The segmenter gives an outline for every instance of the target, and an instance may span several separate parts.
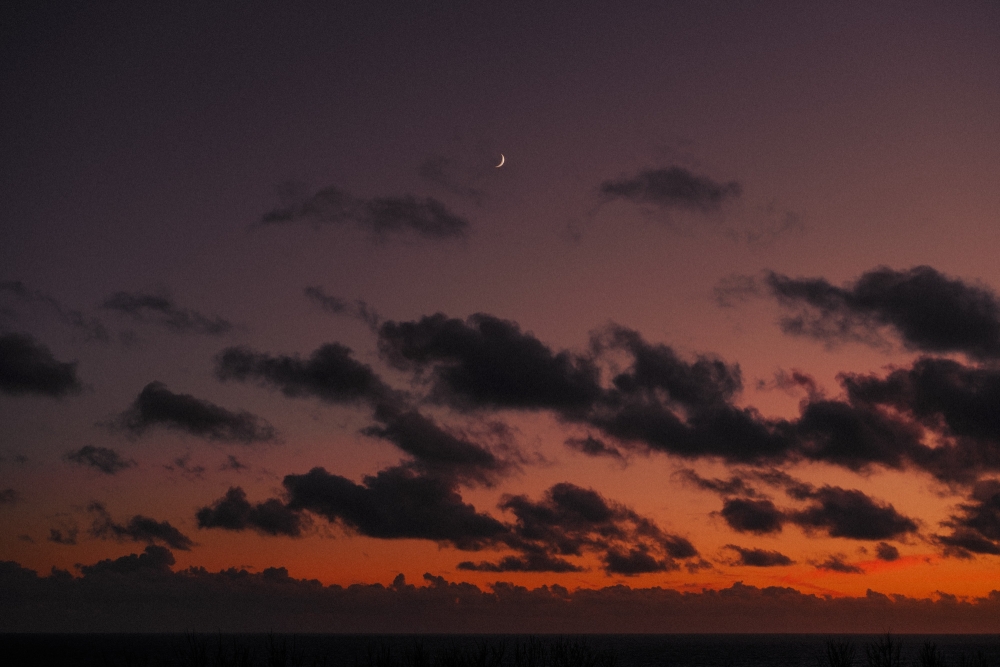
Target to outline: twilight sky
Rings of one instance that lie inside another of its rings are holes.
[[[911,2],[593,3],[244,3],[230,6],[33,3],[3,9],[0,31],[0,154],[0,544],[1,576],[24,583],[25,600],[50,586],[113,586],[103,576],[165,577],[163,587],[234,568],[264,586],[274,574],[339,586],[396,582],[373,608],[393,607],[393,598],[465,582],[498,596],[495,582],[580,596],[592,589],[688,594],[712,617],[712,591],[782,590],[789,619],[802,604],[862,603],[878,592],[908,603],[985,609],[1000,561],[1000,187],[1000,7],[995,2]]]

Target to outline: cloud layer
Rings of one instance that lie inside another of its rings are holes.
[[[400,576],[390,585],[323,586],[319,581],[292,578],[284,568],[267,568],[258,574],[236,569],[209,572],[202,567],[175,571],[172,552],[160,546],[147,546],[144,552],[79,567],[81,577],[60,570],[45,578],[12,562],[0,562],[0,586],[8,595],[0,611],[0,629],[6,632],[182,632],[193,627],[211,627],[223,632],[329,632],[332,627],[343,633],[700,633],[709,632],[790,633],[879,633],[889,623],[897,633],[1000,633],[1000,590],[964,602],[947,595],[936,600],[884,595],[870,590],[861,597],[821,597],[782,587],[758,588],[737,583],[725,589],[694,592],[620,586],[571,592],[559,585],[530,589],[499,581],[486,590],[425,573],[422,587],[411,586]]]

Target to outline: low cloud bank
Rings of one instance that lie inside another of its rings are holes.
[[[173,571],[174,555],[163,546],[149,545],[144,552],[80,567],[81,577],[57,569],[46,578],[13,562],[0,562],[0,590],[5,591],[5,603],[0,608],[0,632],[180,632],[191,629],[229,632],[446,633],[647,633],[752,632],[873,633],[891,625],[895,633],[1000,633],[1000,590],[968,601],[941,594],[937,600],[890,596],[870,591],[863,597],[825,598],[782,587],[758,588],[737,583],[723,590],[684,593],[668,589],[619,586],[572,591],[554,584],[532,590],[501,581],[488,590],[425,573],[421,587],[407,583],[401,574],[389,585],[324,586],[318,581],[291,578],[284,568],[269,568],[257,574],[233,568],[213,573],[199,567]]]

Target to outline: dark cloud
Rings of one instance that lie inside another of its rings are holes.
[[[77,527],[64,527],[62,528],[50,528],[49,533],[48,541],[58,544],[69,546],[76,545],[79,531]]]
[[[612,325],[592,341],[597,350],[625,351],[632,356],[632,364],[628,369],[612,378],[613,387],[623,394],[630,395],[659,390],[666,392],[670,401],[692,410],[724,404],[742,389],[742,376],[738,366],[725,364],[721,359],[701,354],[692,364],[679,358],[672,348],[662,344],[649,344],[638,332],[620,326]]]
[[[866,573],[863,569],[846,561],[843,555],[836,554],[830,556],[824,561],[816,565],[817,569],[850,574],[862,574]]]
[[[880,340],[880,327],[891,328],[908,348],[932,352],[961,352],[978,359],[996,359],[1000,354],[1000,301],[992,290],[945,276],[929,266],[918,266],[902,272],[882,267],[867,272],[846,287],[835,287],[822,278],[796,279],[770,272],[764,278],[767,289],[784,305],[799,312],[783,319],[780,324],[787,333],[807,336],[830,342],[853,340],[877,344]]]
[[[504,540],[508,546],[522,553],[520,558],[536,563],[551,563],[559,571],[567,571],[563,556],[580,556],[587,552],[599,554],[608,573],[630,575],[678,568],[676,561],[695,557],[699,553],[686,538],[664,532],[651,520],[638,514],[629,508],[608,500],[595,491],[564,482],[549,488],[539,502],[522,495],[504,497],[499,506],[514,515],[515,521]],[[500,571],[488,563],[480,563],[477,569]]]
[[[0,506],[5,505],[15,505],[19,500],[19,495],[13,488],[9,488],[5,489],[0,489]]]
[[[487,545],[506,533],[506,527],[494,518],[477,512],[473,506],[465,503],[452,482],[441,477],[422,475],[406,467],[384,469],[373,476],[366,476],[360,485],[340,476],[329,473],[324,468],[315,468],[303,475],[286,475],[283,482],[288,499],[287,506],[292,511],[307,510],[363,535],[385,539],[402,538],[426,539],[451,544],[460,549],[473,550]]]
[[[220,528],[237,531],[249,529],[272,535],[299,535],[306,511],[365,536],[387,539],[406,538],[431,540],[465,550],[506,547],[517,552],[496,562],[461,562],[459,569],[494,572],[525,571],[569,572],[582,569],[564,558],[592,553],[601,557],[608,572],[627,575],[678,568],[677,560],[693,559],[699,553],[687,539],[661,531],[654,522],[621,505],[607,501],[599,493],[564,482],[551,487],[537,503],[524,496],[505,496],[499,506],[515,516],[515,523],[504,524],[463,501],[453,476],[423,472],[406,465],[383,470],[359,484],[318,467],[303,475],[289,475],[284,478],[285,498],[251,504],[240,487],[231,488],[223,498],[196,513],[200,528]]]
[[[104,575],[130,575],[151,573],[166,574],[171,572],[170,568],[176,561],[170,550],[164,547],[155,545],[148,545],[142,554],[133,554],[115,559],[106,559],[89,566],[83,565],[78,567],[84,576],[98,577]]]
[[[106,343],[110,341],[111,337],[105,326],[98,318],[90,316],[79,310],[68,307],[51,295],[41,291],[28,288],[22,281],[0,281],[0,293],[6,293],[23,302],[40,304],[47,307],[55,314],[60,321],[82,332],[86,340],[91,340]]]
[[[949,535],[936,535],[935,539],[946,548],[946,554],[962,557],[968,557],[972,554],[1000,555],[1000,481],[991,479],[981,481],[974,485],[969,502],[961,504],[957,507],[959,511],[943,524],[953,529]]]
[[[430,370],[433,380],[432,397],[455,406],[571,410],[585,408],[598,397],[600,390],[596,369],[583,359],[564,352],[556,354],[531,334],[522,332],[516,323],[481,314],[472,315],[468,320],[450,319],[440,313],[413,322],[385,322],[379,330],[379,347],[384,357],[397,367],[418,371]]]
[[[676,474],[680,479],[691,484],[700,489],[714,492],[724,496],[734,496],[753,497],[757,495],[756,489],[750,486],[744,478],[738,475],[731,476],[728,480],[703,478],[691,469],[681,469]]]
[[[713,297],[718,306],[724,308],[731,308],[749,301],[761,295],[761,286],[758,280],[752,276],[737,274],[731,274],[721,279],[713,289]]]
[[[125,469],[136,466],[136,461],[129,459],[125,459],[114,449],[89,445],[85,445],[79,449],[68,452],[64,458],[79,465],[92,467],[108,475],[113,475]]]
[[[759,380],[756,387],[761,390],[778,389],[794,395],[802,391],[812,400],[821,400],[825,394],[812,376],[799,370],[794,369],[790,371],[779,369],[774,375],[773,381]]]
[[[500,581],[483,590],[468,583],[450,582],[429,572],[418,587],[397,576],[392,584],[322,585],[319,581],[292,578],[284,568],[267,568],[258,573],[232,568],[212,573],[200,566],[173,571],[174,555],[160,546],[148,546],[144,552],[79,566],[80,577],[57,571],[46,578],[13,562],[0,562],[0,589],[6,593],[0,612],[0,629],[4,632],[183,632],[193,627],[210,627],[226,633],[266,632],[321,633],[334,626],[344,633],[520,634],[637,633],[873,633],[889,624],[898,633],[996,633],[1000,616],[1000,592],[960,601],[947,594],[935,600],[886,595],[870,590],[858,597],[830,597],[803,593],[788,587],[759,588],[738,583],[724,589],[683,592],[662,587],[636,588],[621,585],[571,591],[557,584],[531,589]]]
[[[301,535],[303,520],[301,513],[293,511],[276,499],[269,499],[261,503],[251,504],[246,498],[245,492],[239,487],[231,487],[223,498],[216,501],[213,505],[204,507],[197,511],[196,516],[199,528],[219,528],[236,531],[244,530],[249,528],[268,535],[283,535],[295,537]]]
[[[755,500],[739,498],[731,498],[724,501],[723,509],[719,513],[731,528],[739,532],[747,532],[757,534],[767,534],[780,532],[786,519],[784,512],[776,507],[771,500]]]
[[[971,481],[983,472],[1000,470],[1000,422],[996,417],[995,407],[1000,400],[1000,369],[972,367],[953,360],[924,357],[916,360],[909,369],[894,369],[882,378],[872,375],[843,374],[841,380],[852,402],[863,407],[886,408],[909,417],[922,428],[937,433],[941,444],[934,448],[914,448],[909,457],[916,463],[945,480]]]
[[[896,547],[885,542],[879,542],[876,546],[876,555],[878,559],[889,562],[897,560],[901,555]]]
[[[443,428],[432,419],[412,410],[402,410],[384,403],[376,408],[375,417],[382,425],[365,428],[362,433],[389,441],[414,458],[414,466],[423,472],[456,480],[492,484],[499,475],[510,470],[513,464],[499,458],[488,449]]]
[[[822,530],[831,536],[859,540],[882,540],[896,538],[917,532],[918,526],[914,520],[901,514],[890,504],[880,503],[860,491],[828,486],[817,488],[798,481],[779,471],[744,472],[774,486],[783,486],[787,494],[797,500],[808,500],[809,504],[803,509],[781,509],[768,499],[754,499],[751,494],[744,493],[745,497],[727,497],[719,514],[733,530],[758,534],[780,533],[785,523],[793,523],[809,531]],[[737,476],[726,482],[719,480],[705,480],[690,472],[687,477],[703,488],[724,494],[739,493],[744,489],[743,477]]]
[[[738,558],[734,565],[758,567],[770,567],[791,565],[795,562],[785,555],[779,552],[753,548],[745,548],[733,544],[729,544],[724,548],[737,552]]]
[[[604,556],[605,571],[610,575],[618,574],[628,576],[633,576],[646,573],[660,572],[679,568],[677,564],[671,560],[664,559],[658,560],[643,548],[633,548],[625,552],[612,546]]]
[[[102,307],[124,314],[139,322],[152,321],[175,333],[198,333],[210,335],[220,335],[229,332],[233,327],[232,323],[218,316],[208,317],[195,310],[179,307],[170,297],[139,292],[128,292],[120,291],[113,294],[103,302]]]
[[[862,473],[876,466],[899,469],[915,465],[946,481],[972,481],[983,471],[1000,470],[1000,429],[990,420],[990,406],[1000,399],[1000,373],[943,360],[919,360],[910,372],[898,371],[884,379],[846,374],[839,376],[847,398],[827,399],[810,376],[794,371],[779,378],[784,386],[805,390],[797,420],[764,418],[755,408],[735,405],[743,386],[740,367],[707,354],[684,360],[669,346],[646,342],[639,333],[613,324],[594,334],[587,355],[551,349],[515,323],[479,313],[464,321],[439,314],[408,322],[386,322],[379,328],[379,348],[389,362],[428,384],[430,399],[460,410],[483,409],[552,410],[561,420],[598,430],[592,439],[568,444],[600,455],[599,436],[606,436],[620,446],[658,451],[688,458],[715,458],[752,465],[775,464],[805,459],[826,462]],[[924,444],[928,432],[943,436],[935,448]],[[807,493],[808,488],[786,489],[791,495]]]
[[[59,397],[78,392],[82,389],[76,373],[76,363],[59,362],[53,356],[50,350],[26,334],[9,333],[0,335],[0,393],[11,395],[39,395]]]
[[[794,428],[799,451],[810,459],[832,463],[858,472],[876,464],[891,468],[901,468],[908,459],[918,456],[921,449],[921,430],[906,420],[895,418],[882,411],[870,409],[862,403],[818,399],[805,404]]]
[[[936,536],[936,540],[945,547],[945,554],[961,558],[971,558],[972,554],[1000,555],[1000,547],[997,543],[982,536],[979,532],[966,528],[957,527],[950,534]]]
[[[859,540],[882,540],[899,537],[916,532],[918,527],[914,520],[898,513],[892,505],[877,502],[859,490],[847,490],[839,487],[825,486],[816,490],[812,495],[813,502],[807,508],[787,514],[789,520],[808,530],[822,529],[832,537],[840,537]]]
[[[783,489],[786,494],[797,500],[802,500],[811,497],[815,490],[813,485],[797,479],[785,472],[774,468],[760,470],[752,470],[747,472],[748,475],[770,486]]]
[[[574,449],[590,456],[604,456],[620,460],[624,460],[622,453],[615,447],[609,445],[602,440],[588,435],[586,438],[570,438],[564,441],[566,445]]]
[[[172,472],[177,470],[187,476],[195,478],[201,479],[206,469],[201,465],[191,465],[191,456],[190,453],[176,458],[169,464],[163,467]]]
[[[584,416],[563,415],[567,418],[583,419],[619,440],[684,457],[720,457],[731,461],[757,462],[786,458],[793,443],[789,438],[789,425],[782,421],[765,420],[754,408],[738,408],[731,401],[742,388],[740,368],[713,357],[700,354],[693,363],[683,360],[667,345],[647,343],[638,332],[613,325],[593,339],[592,346],[598,356],[612,356],[623,352],[631,357],[631,365],[611,378],[611,387],[603,392]]]
[[[229,348],[217,357],[217,374],[220,379],[244,381],[255,380],[279,389],[288,397],[313,396],[332,403],[364,403],[373,407],[375,420],[379,423],[363,430],[364,434],[390,441],[413,458],[411,465],[414,469],[450,480],[490,484],[501,474],[514,468],[513,464],[498,457],[487,448],[441,426],[431,418],[405,406],[403,394],[388,387],[370,367],[353,359],[350,349],[338,344],[325,344],[318,349],[306,360],[296,357],[261,354],[242,348]]]
[[[228,470],[239,471],[247,469],[249,467],[240,461],[233,455],[228,455],[226,461],[220,466],[220,470]]]
[[[613,324],[593,334],[586,354],[551,349],[515,323],[480,313],[461,321],[438,314],[407,322],[385,322],[378,328],[379,348],[383,358],[427,387],[428,399],[458,410],[550,410],[562,421],[592,429],[594,434],[567,444],[594,455],[622,455],[621,448],[657,451],[687,458],[710,458],[756,466],[807,460],[825,462],[863,473],[876,466],[899,469],[915,465],[946,481],[973,482],[983,471],[1000,470],[1000,429],[990,421],[990,406],[1000,398],[1000,374],[946,360],[921,360],[909,371],[893,371],[886,378],[841,374],[847,397],[827,399],[811,377],[795,371],[780,378],[784,385],[805,390],[797,419],[766,418],[753,408],[736,405],[744,384],[739,366],[705,353],[685,360],[669,346],[647,342],[638,332]],[[334,403],[361,403],[406,414],[407,396],[388,387],[370,367],[353,359],[348,348],[332,343],[320,347],[309,359],[263,354],[240,348],[228,348],[216,359],[220,379],[255,380],[280,389],[288,396],[312,395]],[[385,420],[369,432],[386,437],[392,429]],[[799,500],[811,491],[807,488],[785,489]],[[928,433],[939,436],[937,447],[924,444]],[[748,490],[728,494],[751,496]]]
[[[260,353],[241,347],[229,347],[216,357],[216,375],[222,381],[233,380],[243,382],[254,381],[280,390],[285,395],[291,397],[312,396],[331,403],[373,402],[388,399],[393,393],[370,367],[353,359],[349,348],[335,343],[321,345],[308,359],[304,360],[297,356],[275,355]]]
[[[314,195],[292,191],[300,188],[284,187],[281,193],[283,199],[294,200],[279,208],[274,209],[263,215],[260,224],[281,224],[302,221],[306,221],[316,224],[345,223],[359,216],[362,202],[334,185],[318,190]]]
[[[763,469],[738,469],[726,480],[715,478],[710,479],[702,477],[690,469],[681,469],[675,474],[681,479],[700,489],[713,492],[728,499],[733,497],[744,498],[767,497],[750,484],[753,482],[759,482],[768,486],[781,489],[790,497],[796,500],[804,500],[814,496],[815,486],[797,479],[785,472],[776,468],[767,468]]]
[[[101,503],[93,502],[88,507],[88,511],[95,515],[90,532],[92,536],[105,539],[128,540],[139,542],[145,542],[150,544],[161,542],[174,549],[187,551],[195,544],[167,521],[159,521],[140,515],[136,515],[130,518],[127,523],[123,524],[116,523]]]
[[[268,225],[307,222],[317,225],[353,223],[376,238],[384,238],[390,235],[408,233],[427,239],[439,240],[464,237],[470,225],[466,219],[452,212],[442,202],[430,197],[425,198],[408,195],[364,199],[355,197],[333,185],[308,196],[297,196],[295,201],[266,213],[261,220],[261,224]]]
[[[350,316],[365,322],[373,330],[377,330],[381,322],[381,316],[363,300],[358,299],[350,301],[326,294],[320,286],[308,286],[304,291],[305,296],[326,311],[333,314]]]
[[[699,176],[682,167],[673,166],[664,168],[643,170],[634,176],[603,182],[600,186],[600,192],[606,199],[624,199],[635,203],[649,204],[666,209],[685,209],[705,212],[717,209],[727,200],[738,198],[743,190],[738,182],[719,183],[705,176]]]
[[[234,412],[187,394],[176,394],[170,391],[161,382],[151,382],[141,392],[131,407],[120,415],[118,423],[134,435],[141,435],[149,429],[156,426],[180,430],[208,440],[238,442],[246,444],[275,441],[276,433],[270,424],[246,411]]]
[[[387,322],[379,329],[379,348],[390,363],[431,381],[431,398],[460,409],[479,407],[554,410],[563,419],[588,424],[623,442],[689,457],[718,456],[737,461],[779,460],[789,455],[791,428],[786,422],[765,420],[752,408],[737,408],[731,402],[742,386],[739,368],[704,354],[691,363],[681,359],[668,346],[648,344],[637,332],[613,325],[592,339],[592,357],[553,351],[514,323],[479,313],[464,321],[438,314],[412,322]],[[630,367],[612,376],[610,388],[602,386],[597,362],[624,355],[631,357]]]
[[[411,231],[422,237],[432,239],[444,239],[465,236],[470,225],[466,219],[449,211],[445,205],[433,198],[420,198],[409,195],[395,197],[384,197],[374,198],[365,202],[364,214],[358,222],[378,236],[384,236],[390,233],[397,233]]]
[[[521,556],[508,556],[501,559],[496,563],[484,561],[477,563],[470,561],[464,561],[457,564],[457,569],[468,571],[499,572],[546,572],[555,573],[578,572],[584,569],[575,565],[564,559],[544,553],[529,553]]]

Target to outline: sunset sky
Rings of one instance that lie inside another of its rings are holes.
[[[488,593],[497,581],[524,587],[667,589],[690,593],[779,587],[824,600],[882,595],[978,604],[1000,585],[1000,4],[979,2],[335,3],[228,4],[24,3],[3,9],[0,29],[0,400],[0,559],[8,572],[86,579],[142,555],[171,571],[285,568],[289,577],[331,585],[469,583]]]

